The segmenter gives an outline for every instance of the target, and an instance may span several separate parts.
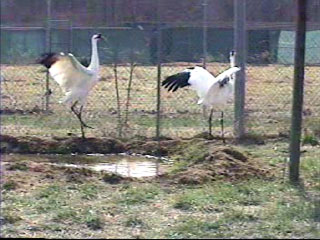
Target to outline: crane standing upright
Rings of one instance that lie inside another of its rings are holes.
[[[168,77],[161,84],[170,91],[174,92],[180,88],[184,87],[189,86],[196,91],[199,98],[198,104],[202,104],[204,108],[211,108],[210,113],[208,121],[209,127],[209,135],[212,136],[212,119],[213,111],[215,107],[223,108],[226,104],[229,99],[233,96],[234,90],[234,83],[235,79],[234,74],[239,71],[240,71],[240,67],[235,66],[235,51],[230,51],[230,68],[215,77],[209,72],[205,69],[199,66],[193,67],[188,68],[183,71]],[[224,113],[225,112],[221,111],[221,131],[223,142],[225,142],[224,135]]]
[[[94,34],[91,39],[92,48],[90,65],[87,67],[83,66],[71,53],[67,54],[61,53],[44,53],[37,62],[48,68],[51,77],[59,84],[65,95],[61,100],[60,103],[64,103],[70,106],[72,111],[78,119],[80,123],[82,138],[85,138],[84,128],[93,128],[85,124],[82,118],[82,112],[88,95],[91,89],[95,86],[99,79],[98,77],[99,69],[99,60],[97,42],[102,38],[102,34]],[[79,104],[79,110],[75,107]]]

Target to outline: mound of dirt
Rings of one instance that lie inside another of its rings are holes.
[[[247,179],[253,177],[270,178],[274,177],[270,168],[264,165],[257,160],[250,157],[250,156],[231,147],[219,147],[214,149],[209,150],[209,154],[204,158],[195,162],[193,162],[184,170],[172,175],[171,177],[175,182],[183,184],[202,184],[207,182],[216,180],[220,179],[224,179],[232,181],[241,180]]]
[[[128,143],[127,143],[126,147],[128,151],[128,152],[133,153],[131,152],[142,154],[144,155],[165,156],[169,154],[170,150],[174,149],[177,145],[179,145],[181,141],[179,140],[170,140],[172,139],[166,140],[161,140],[161,142],[159,142],[155,140],[150,140],[146,139],[144,140],[135,140]]]
[[[22,137],[16,137],[5,135],[1,135],[1,152],[4,153],[57,153],[61,154],[76,153],[100,153],[104,154],[111,153],[118,153],[126,151],[125,145],[117,139],[107,138],[88,138],[84,139],[80,138],[57,138],[48,140],[35,137],[28,136]]]

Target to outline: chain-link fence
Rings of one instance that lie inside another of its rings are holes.
[[[79,124],[68,108],[58,103],[63,95],[58,85],[51,78],[46,86],[46,70],[41,66],[34,63],[41,53],[48,51],[71,51],[85,66],[90,62],[90,39],[93,33],[100,32],[106,37],[105,41],[99,42],[99,53],[101,65],[100,80],[90,93],[84,112],[84,120],[95,129],[87,129],[87,135],[99,137],[108,136],[122,137],[143,136],[154,137],[158,128],[161,136],[176,137],[190,137],[206,131],[208,127],[207,120],[203,115],[201,106],[197,105],[197,97],[195,92],[188,88],[181,89],[174,93],[169,93],[161,87],[159,96],[158,83],[168,76],[194,65],[203,65],[215,76],[229,67],[228,56],[234,45],[234,14],[233,1],[214,0],[170,1],[146,1],[142,0],[128,1],[97,0],[93,1],[46,1],[31,0],[25,1],[1,1],[1,93],[2,133],[14,135],[62,136],[79,133]],[[270,134],[288,134],[290,122],[294,52],[294,10],[291,1],[248,1],[246,3],[246,19],[243,19],[247,30],[245,112],[245,129],[247,133]],[[319,136],[320,110],[319,92],[320,78],[320,49],[319,12],[320,6],[318,1],[309,1],[309,17],[307,37],[304,125],[305,130]],[[230,102],[225,110],[225,125],[226,135],[232,136],[234,123],[234,102]],[[214,135],[220,135],[219,119],[221,108],[214,111]],[[27,10],[15,19],[10,18],[18,6],[23,7]]]

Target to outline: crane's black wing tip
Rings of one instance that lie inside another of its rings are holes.
[[[190,72],[182,72],[175,74],[168,77],[162,82],[162,86],[164,86],[164,88],[168,88],[169,93],[170,91],[175,92],[178,88],[182,88],[189,85],[188,81],[190,77]]]
[[[57,60],[58,62],[58,58],[59,54],[50,52],[48,53],[43,53],[36,61],[37,64],[41,64],[45,66],[45,67],[49,69]]]

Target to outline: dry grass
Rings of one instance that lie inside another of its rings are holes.
[[[275,134],[282,132],[287,132],[290,121],[293,66],[273,65],[257,66],[249,65],[247,73],[247,103],[246,107],[248,132]],[[35,114],[25,114],[3,115],[3,133],[15,135],[64,136],[70,132],[78,134],[78,123],[67,107],[60,105],[57,101],[63,96],[57,84],[50,79],[50,87],[53,92],[50,98],[50,108],[54,114],[46,115],[41,113]],[[39,112],[38,110],[44,108],[45,74],[42,67],[33,65],[27,66],[16,66],[2,65],[1,70],[6,80],[2,83],[1,108],[14,111],[18,109],[22,110]],[[161,97],[162,135],[177,137],[188,137],[207,130],[207,124],[202,115],[202,110],[196,103],[196,94],[191,90],[186,88],[180,90],[173,94],[162,89]],[[149,136],[155,136],[156,114],[157,69],[153,66],[137,66],[134,71],[128,127],[124,131],[126,136],[140,135]],[[88,136],[108,136],[117,134],[117,111],[113,71],[112,66],[103,66],[101,70],[101,80],[89,96],[84,117],[90,125],[94,126],[95,130],[88,130]],[[306,71],[305,98],[305,119],[308,127],[318,120],[320,110],[319,91],[320,81],[319,77],[320,67],[308,67]],[[126,93],[130,70],[128,66],[119,66],[118,71],[120,90],[121,109],[124,110]],[[177,63],[162,66],[162,78],[179,71],[193,63]],[[227,135],[232,135],[233,117],[233,104],[230,103],[226,112],[226,127]],[[213,73],[217,74],[227,68],[227,64],[217,63],[209,63],[207,69]],[[214,126],[216,134],[219,135],[219,109],[216,110]]]

